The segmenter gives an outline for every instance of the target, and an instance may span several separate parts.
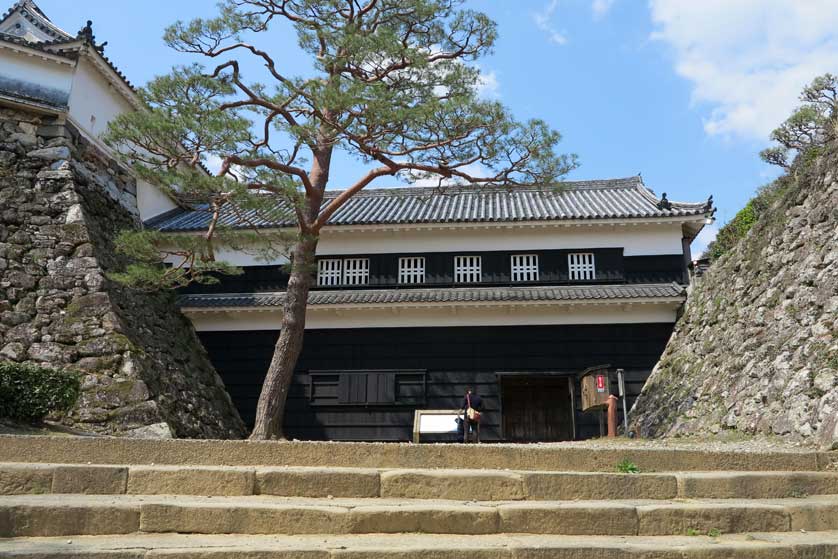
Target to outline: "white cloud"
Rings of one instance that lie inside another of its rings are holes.
[[[549,41],[560,46],[566,44],[568,39],[565,34],[556,29],[552,22],[553,17],[559,5],[559,0],[552,0],[539,12],[533,13],[532,16],[537,28],[546,34]]]
[[[486,99],[498,99],[500,96],[500,84],[495,71],[491,71],[487,72],[481,72],[477,86],[477,92],[480,97]]]
[[[708,104],[712,110],[703,127],[708,134],[764,140],[790,113],[797,104],[801,88],[817,76],[829,71],[838,72],[838,12],[836,0],[650,0],[651,15],[656,28],[652,37],[670,44],[675,50],[677,73],[693,83],[693,102]]]
[[[615,0],[593,0],[592,5],[593,14],[595,19],[599,19],[605,16],[610,10],[614,4]]]
[[[715,240],[719,232],[719,227],[713,223],[705,226],[696,238],[691,251],[694,258],[703,254],[711,242]]]

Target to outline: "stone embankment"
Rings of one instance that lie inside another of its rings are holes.
[[[52,559],[89,556],[104,558],[287,558],[294,557],[378,559],[487,557],[581,559],[672,558],[743,559],[832,557],[838,554],[838,455],[808,451],[742,452],[616,448],[604,451],[590,448],[435,445],[403,445],[221,441],[148,441],[136,440],[0,437],[0,539],[0,557]],[[642,468],[638,474],[617,474],[616,463],[627,460]]]
[[[643,437],[695,434],[714,434],[726,431],[780,436],[792,440],[838,449],[838,237],[838,146],[832,145],[826,154],[789,179],[793,185],[738,245],[711,266],[692,291],[685,310],[660,361],[647,382],[630,415],[635,430]]]
[[[0,360],[30,362],[77,371],[83,375],[83,391],[78,407],[63,422],[78,429],[106,434],[222,438],[243,436],[244,426],[188,321],[176,309],[171,295],[131,291],[108,280],[107,274],[123,266],[113,244],[118,232],[139,226],[136,210],[136,186],[132,178],[81,137],[67,124],[29,113],[0,109]]]

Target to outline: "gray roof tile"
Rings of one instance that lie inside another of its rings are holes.
[[[362,190],[336,212],[329,221],[331,226],[433,223],[498,222],[642,218],[700,216],[712,212],[712,203],[686,203],[670,202],[668,207],[647,188],[639,177],[619,179],[559,183],[561,187],[519,188],[477,187],[473,186],[449,187],[443,191],[433,188],[417,187]],[[205,206],[197,206],[193,209],[178,209],[148,221],[147,226],[168,232],[204,230],[209,223],[210,214]],[[267,228],[291,226],[295,223],[293,213],[288,203],[272,198],[264,210],[244,212],[252,226]],[[231,227],[244,226],[234,212],[224,210],[219,223]],[[337,195],[339,191],[327,191],[324,206]]]
[[[325,291],[310,291],[308,306],[335,305],[365,305],[427,303],[533,302],[644,299],[669,299],[680,301],[685,298],[685,290],[680,284],[642,284],[512,287],[484,287],[411,289],[384,289]],[[283,292],[264,293],[198,294],[183,295],[178,298],[180,308],[195,309],[281,307],[286,296]]]

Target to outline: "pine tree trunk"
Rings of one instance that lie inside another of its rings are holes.
[[[293,248],[293,267],[286,292],[280,336],[276,344],[272,360],[263,385],[257,408],[255,426],[250,438],[252,440],[274,439],[283,437],[283,417],[288,392],[292,379],[297,360],[302,349],[305,326],[307,300],[313,277],[312,271],[316,258],[317,238],[302,237]]]

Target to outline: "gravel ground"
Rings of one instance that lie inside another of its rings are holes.
[[[566,442],[517,444],[513,443],[485,443],[488,445],[500,447],[520,447],[524,446],[558,448],[649,449],[685,450],[736,452],[809,452],[819,449],[814,445],[792,441],[778,437],[748,436],[737,433],[727,434],[656,439],[630,439],[622,436],[612,439],[605,438]],[[73,430],[56,424],[46,423],[40,426],[24,426],[0,419],[0,435],[53,436],[51,437],[93,436],[97,435]],[[365,443],[386,445],[401,444],[407,445],[413,443],[385,443]],[[435,443],[449,446],[453,443]],[[333,440],[332,444],[345,444]]]

